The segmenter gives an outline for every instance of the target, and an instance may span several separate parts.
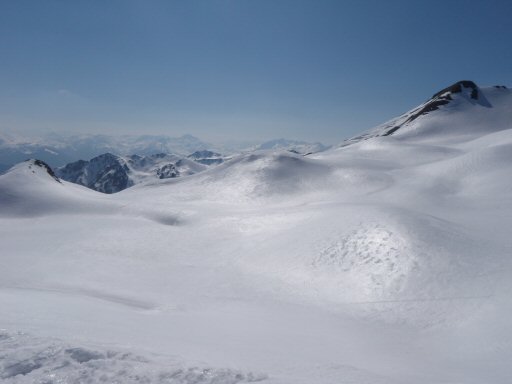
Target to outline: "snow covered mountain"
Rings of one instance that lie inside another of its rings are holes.
[[[209,162],[220,163],[218,153],[220,149],[191,135],[184,135],[180,137],[171,137],[164,135],[123,135],[119,136],[105,135],[81,135],[67,136],[54,133],[38,138],[29,138],[0,132],[0,175],[15,164],[30,158],[36,158],[46,162],[53,167],[60,167],[80,159],[88,159],[108,153],[118,156],[134,155],[147,156],[163,153],[173,153],[184,157],[195,152],[199,154],[203,153],[203,162]],[[280,139],[267,142],[258,146],[251,147],[250,150],[259,149],[283,149],[292,150],[302,154],[322,151],[328,148],[320,143],[308,143],[300,141]],[[225,147],[230,149],[223,154],[231,154],[248,148],[243,144],[230,146],[219,144],[221,149]],[[205,154],[211,148],[215,148],[209,155],[209,161]]]
[[[82,186],[67,182],[58,178],[49,165],[40,160],[31,159],[13,166],[6,174],[0,176],[0,197],[1,217],[30,217],[49,214],[58,214],[67,213],[71,211],[80,214],[108,213],[116,206],[98,197],[98,193],[90,190]]]
[[[408,112],[402,115],[357,136],[343,141],[342,146],[355,143],[375,137],[392,135],[403,138],[440,133],[444,136],[465,134],[470,137],[474,134],[474,130],[483,130],[482,134],[491,127],[495,130],[501,130],[510,128],[510,121],[502,118],[502,113],[509,109],[509,100],[510,90],[505,86],[488,87],[481,89],[472,81],[464,80],[455,83],[434,94],[429,100]],[[448,117],[451,127],[446,127]],[[497,113],[495,109],[499,109],[501,113]]]
[[[152,179],[164,179],[190,175],[206,170],[208,165],[215,164],[223,161],[221,155],[208,151],[202,151],[193,153],[188,158],[172,154],[157,154],[145,156],[136,155],[126,156],[119,156],[108,153],[98,156],[88,161],[80,160],[66,165],[55,170],[56,174],[64,180],[85,186],[94,190],[105,193],[115,193],[142,182]]]
[[[39,161],[20,163],[0,177],[0,308],[0,378],[7,383],[55,382],[192,383],[419,383],[509,384],[512,376],[512,298],[512,236],[512,91],[501,87],[478,87],[466,82],[444,90],[418,108],[336,148],[304,157],[287,151],[261,150],[243,154],[187,178],[153,179],[109,196],[53,177]]]

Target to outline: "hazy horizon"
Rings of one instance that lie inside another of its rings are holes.
[[[388,2],[284,1],[211,1],[207,2],[119,1],[104,3],[81,1],[69,3],[55,1],[43,2],[24,1],[4,3],[0,6],[0,46],[3,52],[0,67],[0,131],[40,136],[47,132],[94,134],[162,134],[170,136],[193,135],[208,141],[243,140],[259,141],[281,137],[334,144],[409,110],[443,87],[462,79],[470,79],[481,85],[511,84],[512,55],[506,38],[512,34],[512,27],[508,21],[512,6],[503,0],[490,4],[460,1],[417,3],[396,0]]]

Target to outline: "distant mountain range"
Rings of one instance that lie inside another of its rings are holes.
[[[88,161],[84,160],[79,160],[60,167],[55,168],[55,174],[61,179],[85,186],[96,191],[109,194],[119,192],[134,185],[153,180],[175,178],[192,175],[203,171],[213,166],[221,164],[226,160],[231,158],[209,150],[199,150],[187,156],[161,153],[150,155],[131,155],[123,156],[107,153],[95,157]],[[320,144],[308,144],[303,142],[291,141],[280,139],[268,143],[247,152],[250,153],[267,150],[286,151],[301,155],[307,155],[312,150],[326,148]]]
[[[118,155],[136,154],[143,156],[152,155],[160,153],[175,153],[181,155],[186,155],[196,151],[211,148],[211,145],[191,135],[186,135],[178,137],[144,135],[140,136],[81,135],[77,136],[67,136],[52,134],[43,138],[33,139],[16,137],[6,134],[0,134],[0,173],[15,164],[28,158],[37,158],[43,160],[53,167],[60,167],[68,163],[83,159],[87,159],[107,153]]]
[[[55,172],[58,177],[64,180],[85,186],[94,190],[105,193],[115,193],[148,180],[175,178],[190,175],[203,171],[210,166],[222,163],[224,159],[220,154],[210,151],[202,150],[185,157],[179,155],[163,153],[143,156],[139,155],[121,156],[108,153],[95,157],[88,161],[81,160],[70,163],[62,167],[56,168]]]
[[[173,137],[162,135],[119,136],[101,135],[84,135],[66,136],[53,133],[42,138],[28,138],[0,132],[0,173],[4,172],[15,164],[30,158],[36,158],[44,161],[53,167],[61,167],[76,160],[90,159],[100,155],[108,153],[119,156],[123,156],[136,154],[140,156],[148,156],[165,153],[185,156],[197,151],[212,150],[226,154],[256,149],[278,149],[291,150],[301,154],[322,151],[329,147],[319,143],[309,143],[301,141],[280,139],[269,141],[251,148],[243,147],[236,148],[230,145],[228,149],[213,145],[191,135],[184,135],[180,137]]]

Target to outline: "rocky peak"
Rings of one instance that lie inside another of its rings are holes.
[[[477,85],[473,81],[467,80],[463,80],[455,83],[443,89],[432,96],[432,99],[441,98],[448,93],[453,94],[462,93],[464,89],[470,90],[470,97],[475,100],[479,100],[479,89]]]
[[[28,161],[27,159],[29,169],[31,169],[33,165],[41,168],[50,176],[55,180],[60,183],[61,182],[52,169],[48,164],[41,160],[37,159],[29,159]]]

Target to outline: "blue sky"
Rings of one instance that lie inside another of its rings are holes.
[[[334,143],[380,123],[417,105],[438,90],[458,80],[471,79],[481,85],[512,84],[512,22],[512,1],[397,1],[247,0],[161,1],[101,0],[48,1],[0,0],[0,130],[5,132],[132,133],[179,135],[189,133],[208,140],[266,139],[284,137]]]

